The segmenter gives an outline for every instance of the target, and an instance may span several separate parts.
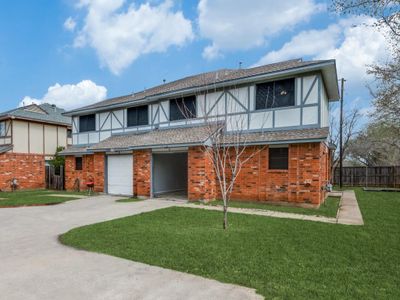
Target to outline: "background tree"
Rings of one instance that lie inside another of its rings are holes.
[[[60,173],[59,172],[61,166],[64,167],[65,165],[65,158],[66,157],[58,155],[60,154],[58,153],[62,151],[66,148],[65,147],[59,146],[58,148],[57,146],[56,152],[54,156],[53,160],[50,161],[50,163],[55,169],[56,173]]]
[[[344,112],[343,119],[343,156],[345,160],[348,154],[348,149],[351,141],[357,134],[359,130],[358,128],[358,124],[361,116],[358,109],[354,109],[349,112]],[[332,175],[336,167],[339,165],[340,158],[339,155],[340,124],[337,116],[331,114],[330,123],[330,131],[329,142],[337,147],[333,153],[332,164]]]

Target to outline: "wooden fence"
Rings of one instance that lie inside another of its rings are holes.
[[[343,186],[383,187],[391,187],[396,188],[400,187],[400,166],[382,166],[377,167],[343,167]],[[337,167],[334,172],[333,181],[335,185],[339,185],[339,177],[340,171]]]
[[[46,180],[46,188],[49,189],[60,190],[64,190],[64,168],[61,166],[57,171],[55,167],[51,166],[46,166],[45,178]]]

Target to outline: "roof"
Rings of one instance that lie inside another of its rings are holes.
[[[108,99],[100,102],[67,112],[67,116],[86,112],[96,110],[106,109],[110,107],[122,106],[135,103],[152,100],[152,98],[159,98],[171,96],[175,93],[175,95],[195,90],[197,92],[211,88],[215,88],[219,85],[225,86],[231,84],[238,84],[237,80],[251,79],[260,75],[268,75],[279,74],[283,71],[297,71],[304,70],[305,67],[315,67],[314,70],[321,70],[323,65],[329,65],[329,71],[322,71],[327,78],[333,87],[327,89],[330,100],[335,100],[339,99],[335,60],[324,60],[304,61],[300,59],[290,60],[261,66],[245,69],[223,69],[187,77],[168,83],[164,84],[136,93],[124,96]],[[311,71],[314,69],[308,69]]]
[[[16,118],[29,120],[62,125],[71,126],[71,118],[62,114],[66,111],[65,110],[57,107],[57,106],[46,103],[40,105],[34,104],[22,107],[17,108],[0,114],[0,119],[4,119],[12,117]]]
[[[0,154],[3,153],[7,152],[11,150],[12,150],[13,146],[11,145],[1,145],[0,148]]]
[[[89,148],[89,150],[96,151],[119,150],[142,149],[147,148],[176,146],[195,145],[201,145],[205,143],[209,137],[211,132],[209,126],[197,126],[193,127],[178,127],[170,129],[159,129],[140,133],[117,135],[111,137]]]
[[[62,151],[60,155],[75,155],[86,154],[96,152],[119,151],[128,151],[136,149],[177,147],[201,145],[205,144],[216,127],[212,128],[208,125],[204,126],[186,127],[179,127],[168,129],[162,129],[138,133],[115,135],[108,138],[93,146],[75,146]],[[248,145],[279,144],[298,142],[299,143],[304,142],[321,141],[326,140],[329,132],[329,128],[310,128],[306,129],[286,130],[257,132],[247,133],[242,135],[242,143]],[[224,138],[224,143],[230,144],[231,138],[235,136],[227,134]]]
[[[79,155],[92,153],[90,152],[92,151],[88,151],[88,146],[72,146],[59,152],[59,155],[63,156],[70,155]]]

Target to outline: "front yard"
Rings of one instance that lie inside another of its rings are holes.
[[[256,288],[258,292],[268,298],[272,298],[387,299],[400,299],[400,196],[396,193],[363,192],[357,189],[357,197],[365,222],[365,226],[353,226],[235,214],[229,214],[230,228],[226,231],[222,230],[222,216],[221,212],[177,207],[169,208],[74,229],[60,237],[62,243],[81,249],[108,254],[132,260],[211,278],[221,281]]]
[[[27,206],[48,205],[52,205],[62,203],[66,201],[79,199],[75,196],[81,196],[87,193],[74,193],[62,191],[44,190],[25,190],[27,191],[5,192],[0,192],[0,207],[12,207]]]

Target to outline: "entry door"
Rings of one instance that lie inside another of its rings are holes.
[[[133,155],[108,155],[108,193],[118,195],[133,195]]]

